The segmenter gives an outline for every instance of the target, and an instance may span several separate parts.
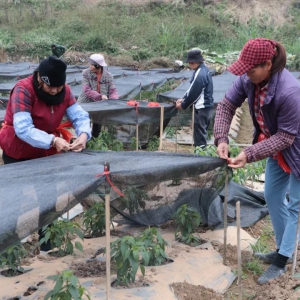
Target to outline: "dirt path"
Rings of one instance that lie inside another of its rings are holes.
[[[253,132],[254,129],[252,120],[250,114],[248,104],[246,101],[242,106],[243,113],[242,116],[240,124],[241,125],[240,128],[238,135],[235,141],[236,143],[241,144],[252,144],[252,140]]]

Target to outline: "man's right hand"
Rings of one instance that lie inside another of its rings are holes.
[[[228,159],[228,157],[229,149],[228,144],[223,142],[224,143],[220,143],[217,148],[217,152],[220,158],[227,159]]]
[[[178,109],[182,109],[181,103],[183,102],[183,99],[178,99],[176,102],[176,108]]]
[[[102,100],[108,100],[108,97],[106,95],[102,95]]]

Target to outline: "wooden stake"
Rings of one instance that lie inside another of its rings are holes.
[[[139,125],[137,123],[136,126],[136,151],[138,151],[139,145],[139,131],[138,133],[139,129]]]
[[[241,252],[241,240],[240,231],[241,227],[240,222],[240,202],[239,200],[236,204],[236,217],[237,235],[237,245],[238,263],[238,299],[241,300],[242,298],[242,281],[241,283],[242,275],[242,261]]]
[[[161,105],[160,123],[160,136],[159,151],[162,151],[162,145],[163,131],[164,115],[164,106]]]
[[[225,188],[224,207],[224,214],[223,218],[224,228],[224,245],[223,260],[223,264],[226,265],[226,261],[227,243],[227,214],[228,206],[227,208],[228,196],[228,170],[226,166],[225,183]]]
[[[298,244],[299,240],[300,226],[300,201],[299,203],[299,207],[298,218],[296,234],[296,241],[294,251],[293,261],[292,268],[292,276],[294,276],[296,267],[297,257]]]
[[[175,118],[176,125],[175,130],[176,143],[175,144],[175,153],[177,153],[178,149],[178,143],[177,145],[178,139],[177,133],[178,125],[178,113]]]
[[[192,116],[192,152],[194,152],[194,128],[195,112],[195,105],[193,105]]]
[[[110,256],[110,188],[108,183],[106,181],[105,186],[105,226],[106,246],[106,300],[110,300],[111,288],[111,274],[110,267],[111,263]],[[105,162],[104,165],[104,171],[109,171],[110,168],[109,163]]]

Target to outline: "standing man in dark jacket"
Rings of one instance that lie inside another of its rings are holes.
[[[194,133],[194,144],[196,147],[199,146],[205,148],[207,144],[206,140],[207,134],[207,129],[209,125],[212,116],[214,99],[213,98],[213,84],[211,75],[208,69],[204,63],[204,59],[202,55],[200,50],[192,50],[188,52],[186,63],[189,63],[190,68],[195,71],[190,81],[191,85],[187,91],[184,95],[182,99],[178,99],[176,102],[176,109],[185,109],[195,103]]]

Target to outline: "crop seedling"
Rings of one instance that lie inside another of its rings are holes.
[[[176,226],[175,235],[175,239],[184,243],[189,244],[194,243],[192,244],[196,245],[200,242],[198,237],[193,235],[193,231],[194,233],[196,226],[197,228],[200,224],[201,220],[200,214],[194,208],[190,207],[186,204],[184,204],[178,208],[175,214],[175,222]]]
[[[81,286],[79,281],[77,277],[72,273],[74,272],[70,270],[66,270],[61,273],[57,275],[49,276],[48,279],[54,280],[55,284],[53,290],[49,291],[44,298],[44,300],[76,300],[91,299],[88,291],[85,287]]]
[[[237,183],[244,186],[247,180],[251,180],[253,182],[258,181],[262,173],[264,172],[266,164],[266,160],[261,160],[256,162],[251,163],[247,163],[244,168],[240,168],[236,169],[233,170],[233,176],[232,180]],[[203,150],[201,147],[196,147],[195,150],[195,154],[206,156],[218,157],[218,155],[216,151],[217,149],[215,146],[209,145],[204,148]],[[236,157],[241,151],[240,147],[230,144],[229,147],[230,156],[232,157]]]
[[[72,222],[66,219],[62,219],[60,220],[55,220],[51,225],[43,227],[44,237],[40,240],[40,244],[50,242],[52,248],[58,248],[58,253],[61,255],[72,254],[74,251],[74,247],[71,238],[73,235],[77,234],[82,241],[84,236],[82,231],[80,230],[80,226],[78,223]],[[78,250],[83,251],[82,245],[79,241],[75,241],[75,246]]]
[[[130,149],[132,151],[136,150],[137,139],[136,137],[132,137],[130,140],[129,150]],[[138,142],[138,149],[141,149],[141,145],[139,141]]]
[[[152,136],[148,143],[147,148],[148,151],[157,151],[159,146],[159,139],[158,137],[154,135],[155,136]]]
[[[24,269],[20,266],[21,263],[21,259],[25,257],[27,254],[27,252],[21,244],[22,243],[18,243],[9,247],[8,249],[0,254],[0,267],[3,268],[8,267],[9,269],[9,273],[8,271],[9,276],[13,276],[19,273],[24,273]]]
[[[139,211],[139,207],[145,209],[146,204],[144,200],[149,200],[148,194],[143,190],[135,187],[133,186],[128,186],[124,191],[124,197],[122,197],[122,201],[126,208],[128,209],[130,214],[132,214],[138,211]]]
[[[162,238],[161,234],[157,231],[157,228],[153,227],[154,228],[149,228],[144,231],[140,237],[141,240],[144,244],[144,246],[148,255],[148,258],[147,257],[147,255],[144,255],[142,262],[142,264],[151,266],[155,266],[163,264],[167,258],[167,256],[165,252],[166,241]],[[145,260],[146,257],[147,259]]]
[[[97,202],[86,211],[83,215],[83,223],[85,227],[85,232],[93,236],[102,236],[105,229],[105,203],[102,201],[98,202]]]
[[[144,265],[140,264],[140,256],[146,262],[150,261],[144,245],[141,239],[130,236],[124,236],[111,243],[111,254],[110,252],[112,262],[115,262],[117,267],[117,285],[127,285],[130,283],[135,281],[136,274],[139,266],[143,276],[145,275],[145,270]]]
[[[94,150],[102,150],[104,151],[109,150],[118,151],[122,151],[124,150],[123,143],[117,139],[115,137],[114,133],[113,133],[109,131],[102,130],[97,138],[92,138],[87,144],[87,149]]]
[[[145,273],[145,266],[155,266],[160,265],[166,261],[167,257],[165,250],[166,241],[162,237],[156,228],[147,228],[140,236],[136,237],[126,236],[118,239],[111,243],[111,260],[116,263],[117,269],[117,285],[127,285],[132,282],[134,282],[139,267],[144,277]]]

